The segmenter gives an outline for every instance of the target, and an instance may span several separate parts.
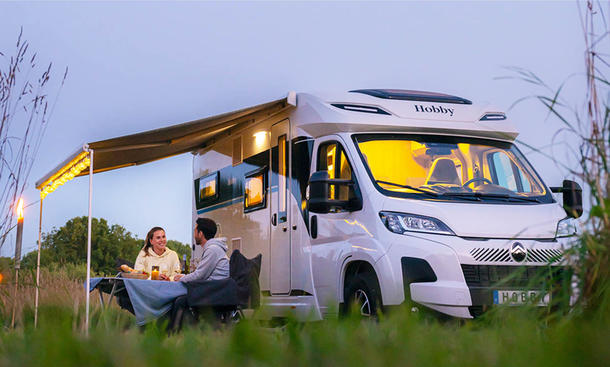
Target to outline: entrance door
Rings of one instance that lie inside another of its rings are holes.
[[[290,276],[291,270],[290,235],[289,184],[289,164],[290,152],[289,121],[285,120],[272,126],[271,131],[271,160],[270,164],[271,170],[270,197],[271,218],[270,241],[270,286],[272,294],[286,294],[290,293],[291,280]]]

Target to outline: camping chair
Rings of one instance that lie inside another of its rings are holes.
[[[187,295],[179,297],[174,301],[168,327],[169,332],[179,331],[185,318],[192,323],[198,322],[202,317],[223,324],[239,322],[243,315],[243,309],[257,308],[260,304],[260,293],[259,278],[262,254],[252,259],[248,259],[241,254],[239,250],[234,250],[230,258],[230,275],[228,279],[214,280],[201,280],[186,283]]]

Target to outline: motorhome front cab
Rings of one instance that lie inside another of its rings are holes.
[[[250,258],[262,253],[260,283],[263,299],[270,316],[284,316],[290,313],[306,318],[323,318],[345,311],[348,304],[355,303],[362,314],[369,315],[383,308],[409,303],[460,318],[473,318],[495,304],[548,303],[550,295],[543,289],[529,289],[536,269],[551,267],[561,273],[562,255],[575,231],[573,219],[582,213],[580,186],[568,180],[554,192],[564,191],[563,208],[514,143],[518,132],[502,112],[488,106],[478,106],[465,99],[442,94],[397,90],[358,90],[333,96],[293,95],[295,108],[255,117],[239,130],[228,130],[194,155],[194,217],[210,217],[220,225],[220,236],[226,237],[231,251],[237,249]],[[520,274],[499,285],[501,279],[519,270]],[[193,258],[201,255],[198,247]]]

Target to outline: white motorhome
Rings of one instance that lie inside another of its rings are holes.
[[[547,305],[549,296],[541,289],[527,290],[528,281],[537,268],[561,265],[561,256],[575,232],[574,218],[582,214],[582,198],[578,184],[566,180],[560,188],[548,188],[514,143],[518,133],[505,114],[492,106],[474,104],[463,98],[437,93],[400,90],[365,89],[334,95],[289,94],[286,101],[295,107],[258,115],[236,129],[217,135],[202,148],[193,152],[194,185],[193,218],[208,217],[218,222],[221,236],[227,237],[230,251],[238,249],[248,257],[263,254],[260,281],[263,301],[272,317],[292,313],[302,317],[322,318],[335,315],[355,300],[364,315],[372,314],[380,309],[411,302],[454,317],[473,318],[494,304],[534,302]],[[498,280],[515,272],[522,268],[522,274],[497,287]],[[563,192],[563,208],[550,191]],[[202,251],[197,247],[194,258]]]

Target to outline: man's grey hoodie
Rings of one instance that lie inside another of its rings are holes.
[[[229,277],[229,260],[226,254],[228,247],[226,243],[226,238],[212,238],[205,243],[203,250],[202,257],[199,262],[195,271],[182,277],[179,281],[188,282],[201,279],[208,280],[217,280],[227,278]]]

